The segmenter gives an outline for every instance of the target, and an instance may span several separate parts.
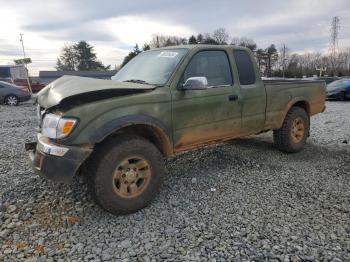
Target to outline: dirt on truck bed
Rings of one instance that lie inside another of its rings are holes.
[[[235,258],[254,260],[276,259],[297,261],[304,260],[321,260],[346,261],[350,259],[350,102],[327,102],[326,112],[311,119],[311,136],[304,151],[294,154],[285,154],[277,150],[273,145],[271,133],[253,136],[179,155],[166,162],[167,176],[161,193],[150,206],[132,215],[116,217],[103,211],[90,199],[83,179],[77,178],[72,185],[57,184],[34,175],[29,166],[24,143],[33,140],[37,123],[35,108],[30,102],[17,107],[0,106],[0,261],[22,260],[39,257],[46,261],[85,260],[123,260],[136,261],[169,260],[180,261],[216,259],[220,261]]]

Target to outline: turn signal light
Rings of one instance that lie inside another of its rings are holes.
[[[72,130],[75,124],[75,121],[71,120],[66,120],[63,125],[61,129],[61,135],[64,136],[68,135]]]

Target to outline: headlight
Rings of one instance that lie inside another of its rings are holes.
[[[63,138],[68,136],[72,131],[77,123],[77,120],[72,118],[64,118],[58,115],[52,114],[46,114],[43,120],[42,129],[42,135],[43,135],[50,138],[57,139]]]

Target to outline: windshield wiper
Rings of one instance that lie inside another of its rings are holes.
[[[143,80],[137,79],[131,79],[123,81],[124,82],[138,83],[142,84],[151,85],[151,84]]]

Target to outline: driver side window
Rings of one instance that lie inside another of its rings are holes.
[[[193,56],[184,73],[183,78],[183,82],[192,77],[206,77],[208,82],[208,86],[216,86],[231,85],[233,84],[231,71],[229,62],[225,51],[214,50],[212,51],[202,51],[198,53]]]

